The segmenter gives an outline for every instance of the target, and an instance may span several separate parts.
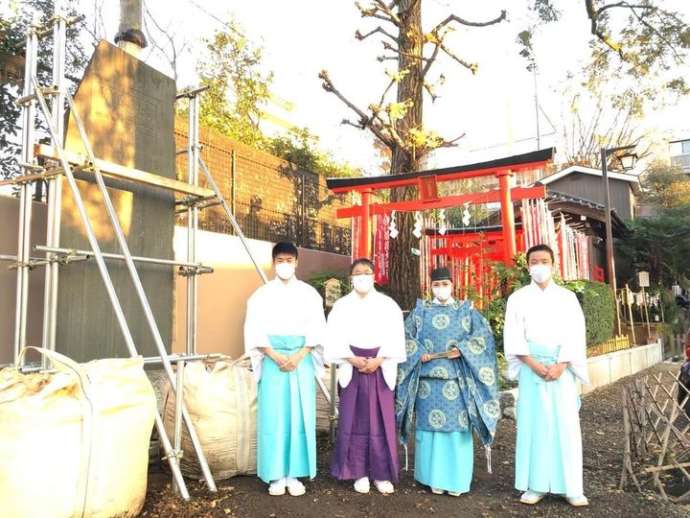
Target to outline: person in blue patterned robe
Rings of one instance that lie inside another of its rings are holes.
[[[407,361],[399,365],[396,395],[396,416],[402,444],[407,444],[413,422],[415,426],[415,479],[422,484],[429,486],[433,493],[456,496],[469,492],[473,470],[473,430],[485,446],[490,469],[490,448],[501,412],[497,394],[498,378],[493,334],[487,321],[468,301],[453,300],[451,275],[447,268],[437,268],[432,273],[433,302],[419,300],[405,322]]]

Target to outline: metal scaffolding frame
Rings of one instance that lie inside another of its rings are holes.
[[[200,155],[199,130],[199,96],[206,88],[185,89],[177,94],[177,99],[189,99],[187,149],[176,154],[187,153],[188,179],[183,182],[101,160],[95,156],[83,122],[65,85],[66,28],[80,19],[66,19],[60,12],[56,1],[55,13],[46,27],[30,26],[26,33],[26,60],[23,94],[16,102],[22,106],[22,176],[2,183],[19,186],[19,216],[17,257],[1,255],[0,260],[14,262],[9,266],[17,270],[16,316],[13,355],[15,366],[24,369],[22,352],[27,346],[28,284],[30,270],[45,265],[42,347],[54,351],[56,347],[57,312],[59,268],[76,261],[95,260],[130,356],[140,356],[106,264],[106,260],[124,261],[157,349],[159,356],[144,359],[146,365],[161,363],[175,396],[175,424],[172,444],[166,431],[161,414],[156,410],[155,423],[165,455],[172,471],[174,487],[183,499],[188,500],[190,496],[180,469],[182,425],[186,426],[209,491],[217,490],[197,434],[183,400],[184,367],[186,362],[208,360],[216,355],[197,355],[198,291],[197,276],[214,270],[197,261],[197,235],[200,209],[220,204],[264,284],[268,282],[228,204]],[[105,182],[105,176],[127,183],[137,183],[187,196],[175,204],[186,206],[187,224],[187,261],[132,256]],[[187,279],[186,347],[184,355],[168,354],[136,267],[136,262],[175,266]],[[103,199],[103,205],[115,234],[121,253],[106,253],[101,250],[77,183],[77,177],[95,182]],[[67,182],[85,230],[91,250],[74,250],[60,247],[61,204],[63,181]],[[47,222],[46,245],[36,245],[35,250],[45,253],[45,257],[31,257],[32,185],[43,180],[47,181]],[[42,86],[37,76],[38,42],[52,33],[53,41],[52,85]],[[64,149],[65,131],[65,105],[68,105],[86,154],[82,155]],[[42,116],[53,146],[35,143],[36,116]],[[318,384],[330,404],[331,397],[322,380],[317,377]],[[36,160],[40,157],[60,165],[39,166]],[[199,185],[199,168],[203,171],[208,188]],[[44,358],[40,369],[50,371],[52,367]],[[172,370],[172,363],[177,364],[177,373]]]

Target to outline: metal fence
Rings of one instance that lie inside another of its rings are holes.
[[[587,356],[592,357],[610,353],[630,348],[632,346],[628,336],[623,335],[614,337],[604,342],[594,345],[589,346],[587,349]]]
[[[351,232],[350,228],[330,224],[305,214],[297,213],[287,213],[264,208],[254,204],[237,203],[235,209],[235,216],[246,237],[273,242],[285,240],[294,242],[301,247],[348,255],[351,248]],[[226,219],[215,216],[215,211],[211,210],[200,221],[200,227],[204,230],[221,233],[233,234],[232,229]]]

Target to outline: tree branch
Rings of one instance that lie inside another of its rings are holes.
[[[380,99],[378,106],[383,106],[384,101],[386,95],[395,83],[395,79],[392,79],[387,86],[381,96]]]
[[[389,7],[383,0],[374,0],[374,3],[378,6],[379,10],[383,12],[390,17],[391,21],[397,25],[401,24],[400,23],[400,19],[397,15],[393,10],[393,7]]]
[[[427,61],[421,73],[422,80],[424,79],[429,71],[431,67],[436,60],[443,40],[438,40],[435,44],[434,49],[430,57]]]
[[[446,19],[439,23],[431,32],[437,32],[445,26],[451,23],[451,22],[455,22],[465,26],[474,27],[484,27],[499,23],[507,19],[507,12],[504,10],[502,10],[499,16],[494,19],[484,22],[474,22],[466,20],[457,16],[453,14],[449,15]]]
[[[476,74],[478,67],[477,63],[470,63],[464,60],[458,56],[449,49],[440,41],[439,45],[442,51],[454,60],[466,68],[471,71],[472,74]]]
[[[644,4],[634,4],[624,1],[605,5],[598,9],[594,5],[595,0],[585,0],[585,6],[588,17],[590,21],[590,28],[591,34],[598,38],[602,43],[619,55],[621,59],[625,60],[622,44],[613,40],[610,35],[605,34],[599,23],[600,18],[604,12],[610,9],[621,8],[625,8],[633,11],[638,8],[652,11],[656,11],[657,7]]]
[[[380,33],[386,36],[392,40],[392,41],[397,43],[397,39],[395,37],[380,26],[371,31],[363,35],[358,29],[355,34],[355,38],[360,41],[364,40],[373,34]]]
[[[393,143],[390,138],[383,134],[382,129],[378,125],[374,124],[374,120],[362,110],[355,105],[344,96],[335,86],[331,80],[326,70],[322,70],[319,74],[318,77],[323,81],[322,86],[326,91],[332,93],[344,103],[347,107],[358,115],[359,119],[360,128],[363,129],[367,128],[371,131],[385,144],[390,147],[393,147]]]
[[[466,133],[464,133],[451,140],[444,140],[439,147],[442,148],[452,147],[456,146],[458,141],[463,138],[465,137]]]
[[[355,5],[360,12],[361,16],[364,18],[368,17],[380,19],[393,24],[399,27],[400,25],[400,20],[386,4],[377,0],[375,0],[376,5],[365,7],[359,2],[355,2]],[[380,7],[382,3],[383,8]]]
[[[609,6],[605,6],[598,10],[594,6],[594,0],[585,0],[585,6],[590,23],[590,30],[591,34],[598,38],[605,45],[615,52],[618,53],[622,60],[624,57],[621,45],[613,40],[602,32],[598,23],[599,17],[604,10],[617,6],[614,4],[610,4]]]
[[[665,43],[672,52],[677,61],[682,62],[682,58],[677,51],[674,45],[655,27],[647,21],[637,12],[635,8],[631,8],[631,10],[634,15],[638,20],[641,23],[645,26],[651,31],[664,43]]]
[[[433,104],[438,97],[434,92],[432,86],[430,85],[426,82],[424,82],[423,85],[424,89],[427,91],[431,98]]]

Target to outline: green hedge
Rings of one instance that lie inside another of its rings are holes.
[[[576,294],[581,305],[585,317],[587,333],[587,345],[596,345],[613,337],[615,324],[615,303],[612,291],[607,284],[598,282],[581,280],[563,283],[564,287],[572,291]],[[507,298],[497,298],[490,301],[485,307],[483,313],[490,323],[495,337],[497,350],[503,350],[503,336],[504,318]]]
[[[615,318],[615,301],[613,293],[608,284],[585,280],[581,281],[573,281],[565,283],[565,287],[576,293],[582,307],[585,318],[587,331],[587,345],[595,345],[610,339],[614,336]]]

